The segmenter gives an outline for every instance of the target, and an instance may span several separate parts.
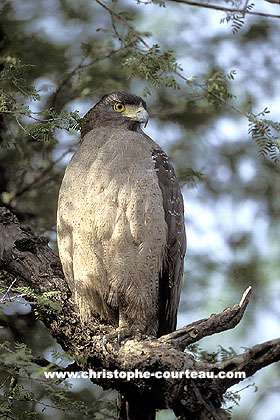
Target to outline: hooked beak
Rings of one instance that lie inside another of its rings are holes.
[[[130,118],[133,120],[137,121],[140,123],[144,123],[146,128],[147,122],[148,124],[149,115],[147,111],[141,106],[142,107],[137,107],[129,105],[127,105],[125,109],[122,113],[123,116]]]
[[[145,128],[147,124],[149,119],[149,115],[147,111],[143,108],[139,110],[136,114],[136,120],[140,122],[140,123],[144,123],[145,124],[144,126]]]

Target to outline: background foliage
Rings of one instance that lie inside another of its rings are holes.
[[[249,283],[253,288],[253,297],[245,318],[236,330],[202,340],[200,348],[191,348],[202,359],[218,359],[233,351],[242,352],[242,347],[274,338],[279,334],[279,233],[280,217],[279,170],[279,94],[279,19],[193,7],[171,1],[146,1],[53,0],[46,2],[35,0],[3,1],[0,7],[1,22],[0,127],[1,138],[0,161],[0,201],[15,212],[23,223],[49,238],[54,249],[56,240],[55,218],[58,191],[65,167],[76,147],[82,115],[104,94],[113,90],[129,91],[146,96],[151,119],[146,131],[168,152],[183,186],[187,229],[189,246],[179,320],[180,326],[236,303]],[[58,383],[43,381],[34,358],[41,356],[64,367],[70,361],[29,308],[21,303],[33,297],[30,291],[16,290],[18,297],[0,312],[1,327],[0,413],[8,419],[75,419],[78,411],[81,418],[115,419],[114,393],[105,392],[84,380]],[[271,366],[234,389],[227,397],[227,408],[233,407],[233,420],[279,420],[279,366]],[[257,10],[249,2],[220,1],[221,8],[241,8],[246,5],[247,11]],[[270,5],[263,0],[258,5],[264,13],[279,13],[279,5]],[[164,412],[158,414],[158,419],[173,419],[172,413]],[[3,291],[3,305],[11,297]],[[240,406],[235,405],[241,395]]]

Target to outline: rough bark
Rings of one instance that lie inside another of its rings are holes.
[[[249,300],[251,288],[244,293],[240,303],[208,318],[197,321],[179,330],[158,339],[149,337],[138,336],[124,341],[119,347],[114,337],[114,329],[108,325],[100,325],[98,320],[90,327],[86,327],[81,324],[73,303],[69,289],[63,275],[59,258],[48,246],[45,238],[37,237],[30,229],[21,227],[17,219],[8,209],[0,207],[0,277],[6,280],[7,288],[13,281],[16,286],[27,286],[33,289],[36,294],[52,291],[60,291],[53,299],[60,305],[60,311],[52,311],[40,307],[40,317],[52,335],[65,349],[71,352],[76,361],[70,370],[98,370],[107,369],[111,371],[146,371],[150,372],[161,371],[183,371],[212,372],[216,374],[220,371],[245,371],[248,377],[260,369],[280,359],[280,340],[274,340],[255,346],[247,352],[217,364],[197,362],[190,354],[183,352],[184,347],[195,342],[203,337],[235,327],[241,320]],[[128,381],[119,378],[94,380],[105,389],[112,388],[119,391],[128,398],[135,395],[147,405],[158,409],[171,408],[177,417],[188,420],[224,420],[229,417],[221,407],[223,393],[231,386],[241,379],[189,379],[185,377],[181,379],[166,378],[158,379],[153,377],[149,379],[133,379]],[[108,342],[108,334],[112,338]]]

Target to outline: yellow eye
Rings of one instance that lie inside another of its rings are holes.
[[[114,109],[116,112],[120,112],[124,111],[125,107],[122,103],[115,103],[114,105]]]

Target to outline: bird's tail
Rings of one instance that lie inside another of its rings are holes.
[[[155,420],[156,412],[154,408],[144,404],[146,403],[142,399],[132,398],[127,399],[119,393],[118,396],[118,403],[119,415],[119,420]]]

